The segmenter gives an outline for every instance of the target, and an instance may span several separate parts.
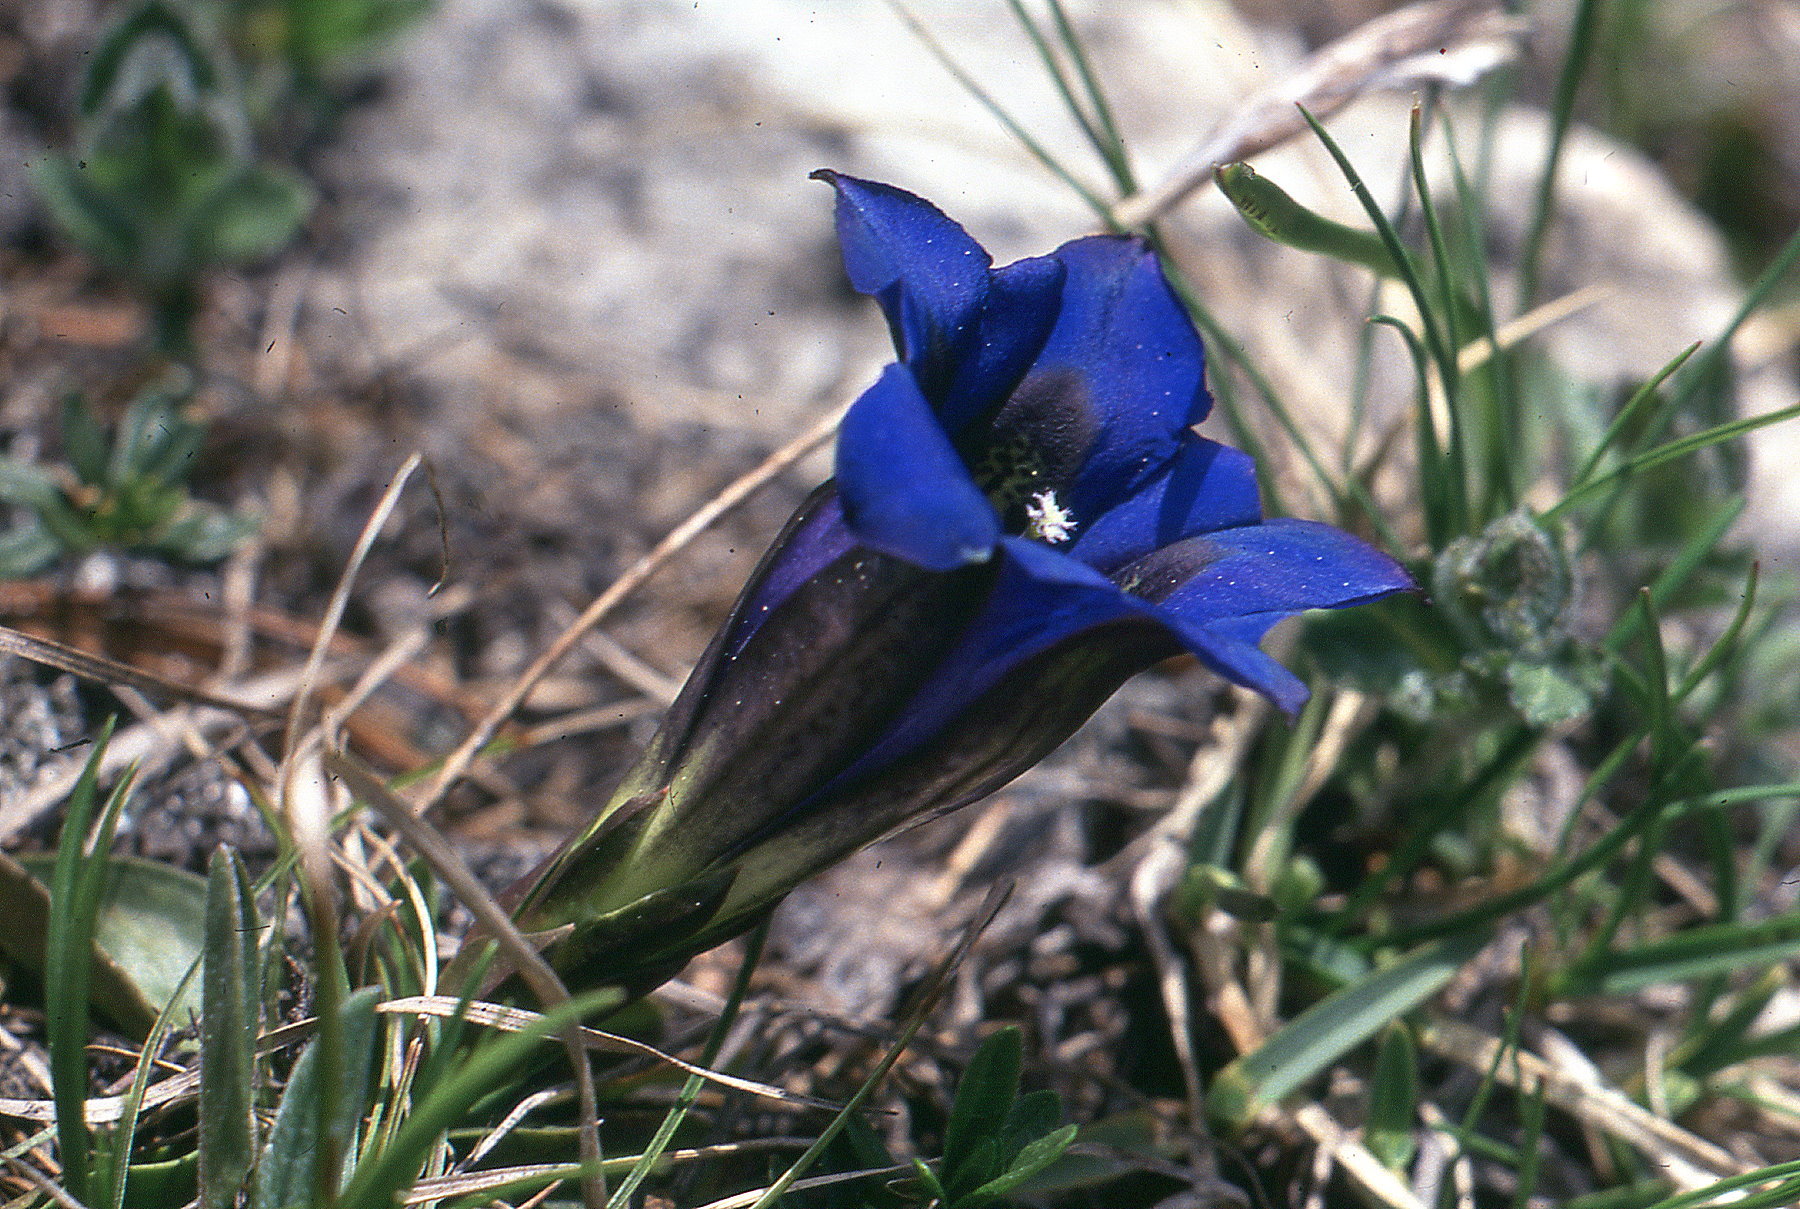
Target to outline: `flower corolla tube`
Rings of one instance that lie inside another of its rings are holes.
[[[1130,676],[1182,651],[1292,714],[1308,689],[1258,645],[1273,624],[1306,610],[1352,606],[1413,587],[1398,563],[1358,539],[1322,523],[1262,517],[1252,459],[1193,431],[1210,410],[1201,341],[1152,252],[1134,237],[1092,236],[999,269],[963,229],[928,202],[896,188],[822,170],[814,176],[836,189],[836,223],[850,284],[880,304],[898,355],[851,408],[840,428],[834,479],[814,491],[778,536],[642,756],[596,819],[512,894],[520,925],[544,934],[550,960],[574,982],[652,985],[691,955],[749,927],[801,880],[894,829],[969,803],[1002,786],[1057,747]]]

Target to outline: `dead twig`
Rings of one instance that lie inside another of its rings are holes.
[[[1322,120],[1369,91],[1417,89],[1429,84],[1466,85],[1514,56],[1530,26],[1526,20],[1507,15],[1494,0],[1427,0],[1374,19],[1315,53],[1295,75],[1247,101],[1157,185],[1114,205],[1111,217],[1124,229],[1154,222],[1213,179],[1216,168],[1271,149],[1308,129],[1298,109],[1302,106]]]
[[[1479,1073],[1490,1073],[1500,1082],[1528,1096],[1541,1090],[1547,1102],[1587,1125],[1631,1145],[1654,1160],[1667,1178],[1683,1191],[1694,1191],[1751,1169],[1722,1148],[1651,1112],[1617,1090],[1569,1075],[1530,1051],[1505,1047],[1502,1041],[1458,1020],[1438,1020],[1421,1030],[1420,1042],[1427,1050],[1451,1059]]]

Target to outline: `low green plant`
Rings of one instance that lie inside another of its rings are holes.
[[[974,1054],[956,1090],[944,1138],[940,1164],[913,1160],[920,1200],[949,1209],[973,1209],[1001,1202],[1060,1158],[1075,1139],[1077,1126],[1059,1123],[1062,1113],[1058,1093],[1046,1089],[1019,1095],[1023,1055],[1022,1035],[1016,1027],[1007,1027],[991,1035]]]
[[[0,499],[18,508],[25,517],[0,538],[0,578],[18,578],[38,573],[59,559],[106,548],[153,554],[176,562],[203,564],[222,559],[255,529],[256,519],[193,498],[185,485],[205,436],[205,426],[183,415],[185,387],[166,385],[148,389],[131,402],[108,438],[85,397],[73,393],[64,400],[61,417],[65,466],[48,467],[0,457]]]
[[[191,329],[205,274],[216,267],[253,262],[276,252],[292,239],[315,202],[312,188],[293,170],[266,162],[257,150],[232,63],[208,23],[174,0],[141,0],[110,24],[93,54],[80,97],[75,145],[69,153],[51,154],[36,164],[33,178],[52,217],[77,244],[144,294],[153,307],[156,345],[177,356],[192,353]]]
[[[436,0],[210,0],[245,71],[253,114],[276,125],[316,125],[329,120],[336,106],[335,96],[344,78],[436,6]]]
[[[139,291],[152,306],[155,345],[164,353],[185,359],[193,355],[192,327],[208,272],[265,259],[291,243],[315,204],[316,190],[289,162],[306,139],[331,123],[345,73],[430,9],[434,0],[136,0],[108,20],[94,50],[79,99],[73,148],[46,156],[34,166],[33,180],[54,221],[76,244]]]

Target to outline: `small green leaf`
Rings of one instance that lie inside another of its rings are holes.
[[[43,881],[12,857],[0,851],[0,918],[7,922],[0,930],[0,952],[22,969],[41,976],[45,968],[45,950],[50,912],[49,893]],[[129,976],[95,946],[89,1000],[120,1030],[141,1041],[154,1023],[159,1010]]]
[[[317,1204],[315,1184],[320,1146],[318,1100],[321,1095],[318,1043],[310,1043],[292,1069],[254,1179],[252,1209],[290,1209]],[[379,988],[371,987],[357,991],[344,1000],[340,1013],[343,1026],[345,1086],[337,1092],[338,1115],[332,1129],[340,1147],[354,1135],[367,1107],[369,1075],[378,1034],[375,1009],[381,997]]]
[[[1592,698],[1588,691],[1561,668],[1546,664],[1515,662],[1507,665],[1504,672],[1510,702],[1525,722],[1534,726],[1548,726],[1582,717],[1592,709]]]
[[[107,462],[107,442],[86,398],[78,392],[72,392],[63,399],[61,411],[61,426],[63,453],[76,473],[85,483],[96,484],[102,482]]]
[[[366,55],[434,7],[436,0],[328,0],[322,3],[286,5],[291,23],[294,54],[312,71],[327,71],[342,63]]]
[[[1016,1097],[1022,1069],[1023,1039],[1018,1027],[1007,1026],[986,1039],[970,1060],[956,1091],[946,1131],[943,1152],[947,1186],[957,1182],[962,1168],[983,1141],[997,1134]]]
[[[936,1173],[921,1159],[915,1157],[911,1160],[914,1171],[914,1176],[924,1194],[916,1199],[930,1200],[948,1203],[948,1196]]]
[[[201,93],[218,88],[220,79],[211,49],[202,42],[197,29],[179,8],[165,0],[142,0],[106,27],[93,54],[79,101],[84,116],[98,116],[108,106],[129,105],[139,98],[148,81],[145,77],[178,75],[186,86]]]
[[[1000,1151],[1000,1142],[997,1136],[988,1136],[975,1143],[963,1156],[954,1169],[949,1169],[944,1184],[951,1205],[961,1205],[974,1191],[999,1175],[1003,1167]]]
[[[64,546],[35,518],[20,525],[0,536],[0,580],[21,579],[37,574],[56,560],[63,552]]]
[[[70,157],[51,154],[31,165],[30,178],[52,219],[73,242],[103,263],[116,267],[129,263],[138,247],[130,219],[113,198],[95,186],[90,173]]]
[[[1220,189],[1254,230],[1272,241],[1370,269],[1383,277],[1398,278],[1400,274],[1392,255],[1377,233],[1347,226],[1307,209],[1272,181],[1257,174],[1249,164],[1239,162],[1221,165],[1214,175]]]
[[[0,501],[17,504],[35,510],[60,496],[60,490],[53,476],[38,467],[10,459],[0,458]]]
[[[1061,1121],[1062,1109],[1060,1098],[1054,1090],[1042,1089],[1023,1095],[1014,1103],[998,1133],[1002,1165],[1010,1166],[1022,1150],[1032,1142],[1056,1129]]]
[[[177,480],[180,476],[169,472],[170,468],[159,464],[169,446],[178,438],[178,429],[182,422],[170,397],[162,390],[149,390],[136,397],[122,415],[116,429],[104,486],[116,492],[137,479]]]
[[[275,167],[253,166],[208,200],[194,218],[194,237],[199,258],[229,264],[257,261],[275,253],[290,242],[314,206],[314,193],[302,177]]]
[[[228,512],[210,505],[189,501],[186,510],[165,529],[154,545],[155,549],[173,559],[196,565],[210,564],[226,557],[257,529],[258,521],[255,516]]]
[[[1402,1024],[1389,1025],[1382,1036],[1370,1085],[1370,1101],[1365,1136],[1366,1146],[1388,1167],[1398,1170],[1410,1162],[1416,1149],[1415,1128],[1418,1096],[1417,1051],[1409,1030]]]
[[[1050,1166],[1066,1151],[1077,1135],[1078,1126],[1069,1124],[1032,1142],[1023,1149],[1004,1173],[977,1189],[958,1204],[958,1209],[987,1203],[1005,1196]]]

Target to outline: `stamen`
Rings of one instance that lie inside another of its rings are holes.
[[[1057,544],[1067,541],[1072,537],[1077,526],[1076,520],[1057,500],[1053,491],[1045,490],[1033,494],[1025,507],[1027,522],[1026,535],[1051,544]]]

